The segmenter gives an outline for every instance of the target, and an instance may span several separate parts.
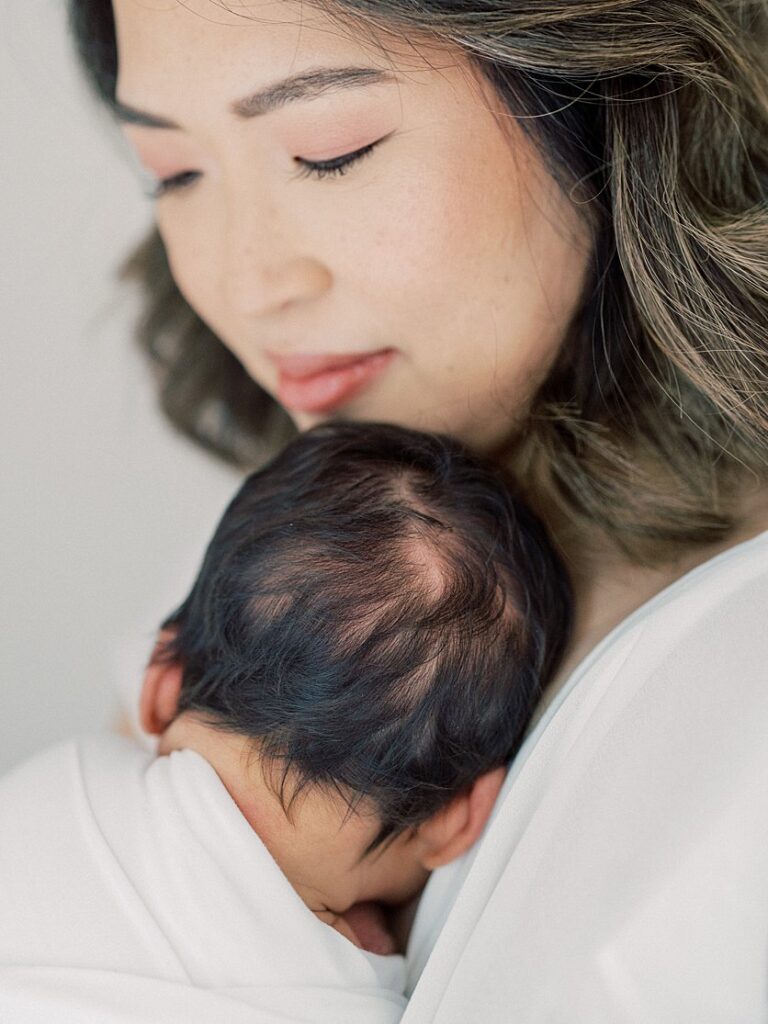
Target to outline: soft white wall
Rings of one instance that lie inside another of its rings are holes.
[[[93,104],[79,78],[65,26],[62,0],[30,0],[4,5],[0,35],[0,80],[2,268],[0,294],[3,336],[0,363],[1,510],[0,535],[0,770],[42,745],[74,732],[104,727],[115,718],[119,691],[132,694],[156,621],[182,597],[213,523],[238,478],[173,434],[156,412],[149,375],[133,347],[130,329],[136,300],[122,295],[113,278],[115,266],[145,230],[151,214],[117,136]]]

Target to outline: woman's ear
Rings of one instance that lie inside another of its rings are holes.
[[[139,707],[140,723],[144,731],[152,735],[161,735],[175,718],[182,682],[182,668],[179,662],[165,660],[163,654],[168,643],[176,635],[172,629],[163,629],[159,633],[149,662],[145,671]]]
[[[420,860],[425,869],[432,870],[453,860],[468,850],[480,835],[488,819],[506,775],[506,768],[502,766],[477,778],[471,788],[453,798],[451,802],[418,827],[417,832],[421,848]]]

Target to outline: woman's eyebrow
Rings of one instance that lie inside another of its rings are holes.
[[[252,94],[230,104],[230,111],[241,120],[261,116],[289,103],[310,100],[325,92],[339,91],[376,84],[396,82],[399,78],[394,73],[383,69],[360,67],[343,67],[339,68],[321,68],[300,73],[259,89]],[[120,122],[144,127],[164,129],[181,129],[180,125],[168,119],[133,107],[116,98],[113,102],[112,109]]]

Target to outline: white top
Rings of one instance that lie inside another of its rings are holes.
[[[699,566],[648,602],[609,635],[576,670],[532,732],[515,761],[482,841],[464,858],[434,873],[421,901],[409,947],[410,988],[415,990],[402,1024],[629,1024],[746,1024],[768,1018],[768,532]]]
[[[0,1021],[16,1024],[139,1024],[226,1024],[230,1023],[396,1024],[405,1008],[403,959],[365,953],[317,918],[301,901],[208,762],[189,749],[158,758],[123,737],[103,736],[72,741],[42,753],[0,779]]]

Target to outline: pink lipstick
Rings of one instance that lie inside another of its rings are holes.
[[[371,384],[384,370],[396,353],[394,349],[384,349],[368,354],[340,355],[281,355],[267,354],[279,368],[277,398],[283,406],[294,411],[310,413],[328,412],[344,404]]]

